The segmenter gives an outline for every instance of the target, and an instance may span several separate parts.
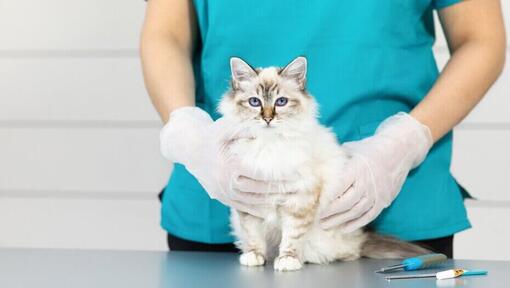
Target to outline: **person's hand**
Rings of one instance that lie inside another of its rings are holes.
[[[241,166],[239,159],[232,155],[225,152],[230,142],[236,140],[230,138],[233,125],[222,118],[215,121],[204,111],[196,107],[182,107],[171,113],[168,123],[162,129],[160,135],[162,153],[167,159],[184,165],[189,172],[197,179],[212,199],[216,199],[226,205],[238,210],[260,217],[264,216],[264,205],[271,197],[266,197],[268,193],[276,193],[286,190],[285,181],[273,182],[263,179],[254,171],[246,167]]]
[[[429,128],[422,124],[407,113],[401,112],[387,119],[381,123],[376,131],[375,135],[358,141],[349,142],[342,144],[352,157],[343,168],[336,183],[325,193],[329,193],[326,201],[332,201],[320,210],[321,226],[325,229],[339,227],[345,233],[351,232],[366,225],[376,218],[384,208],[388,207],[399,193],[410,170],[418,166],[425,158],[433,143]]]

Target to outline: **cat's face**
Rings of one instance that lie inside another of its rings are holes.
[[[291,125],[299,125],[300,122],[316,118],[316,105],[314,100],[305,90],[307,60],[303,57],[299,57],[283,68],[271,67],[260,69],[255,69],[239,58],[234,57],[230,61],[232,75],[231,88],[225,95],[220,103],[219,110],[224,116],[232,118],[250,127],[271,128],[285,127]]]

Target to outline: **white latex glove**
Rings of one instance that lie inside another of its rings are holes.
[[[399,193],[410,170],[418,166],[425,158],[433,143],[432,137],[429,128],[406,113],[401,112],[381,122],[374,135],[358,141],[344,143],[344,147],[351,153],[352,157],[339,175],[338,183],[334,184],[335,189],[328,192],[328,199],[332,201],[320,211],[321,225],[326,230],[337,226],[346,233],[351,232],[366,225],[376,218],[384,208],[388,207]]]
[[[264,181],[253,171],[241,166],[235,156],[228,159],[224,156],[223,149],[228,149],[228,136],[233,127],[228,122],[221,118],[215,121],[204,111],[197,107],[183,107],[172,112],[167,123],[160,132],[161,152],[167,159],[184,165],[189,172],[197,179],[212,199],[216,199],[226,205],[241,211],[260,217],[264,216],[263,205],[268,200],[265,193],[277,192],[282,189],[283,182],[279,183]]]

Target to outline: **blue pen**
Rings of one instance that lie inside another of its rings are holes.
[[[374,272],[378,273],[382,273],[399,269],[402,269],[406,271],[411,271],[426,268],[435,265],[439,264],[447,260],[447,256],[443,254],[428,254],[405,259],[399,264],[381,268],[381,269]]]

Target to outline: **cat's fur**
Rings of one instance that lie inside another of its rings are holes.
[[[350,156],[338,143],[335,135],[317,121],[317,104],[305,87],[307,63],[305,57],[298,57],[284,68],[271,67],[262,69],[255,69],[239,58],[233,57],[231,61],[232,78],[231,88],[223,97],[220,103],[219,110],[227,121],[232,121],[236,128],[230,135],[224,153],[237,155],[246,166],[250,167],[268,179],[279,179],[288,177],[289,171],[298,171],[299,181],[292,181],[293,186],[281,188],[295,193],[279,193],[268,196],[272,204],[265,206],[265,218],[260,218],[233,210],[231,214],[231,222],[233,233],[238,239],[237,245],[243,252],[240,258],[241,264],[249,266],[263,265],[266,260],[274,259],[274,269],[284,271],[300,269],[305,262],[322,264],[338,260],[353,260],[362,256],[377,258],[400,258],[423,253],[427,251],[415,245],[360,230],[345,234],[336,229],[326,231],[320,228],[318,213],[319,206],[329,203],[326,185],[339,177],[338,173]],[[277,106],[274,102],[281,97],[287,98],[287,104]],[[249,104],[252,97],[258,98],[260,106]]]

